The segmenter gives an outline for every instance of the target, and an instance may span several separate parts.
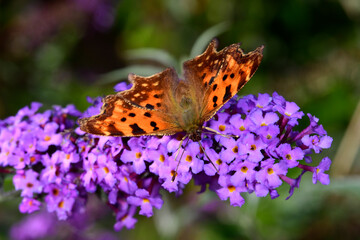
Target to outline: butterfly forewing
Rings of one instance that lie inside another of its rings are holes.
[[[213,39],[210,43],[204,53],[198,56],[193,59],[184,62],[183,66],[184,74],[184,78],[189,81],[192,86],[196,86],[192,89],[197,89],[198,93],[204,95],[206,90],[212,83],[217,75],[223,60],[222,53],[215,51],[218,44],[217,40]]]
[[[208,120],[230,99],[249,81],[257,69],[262,59],[262,54],[263,46],[245,55],[236,43],[224,49],[224,58],[217,75],[210,86],[208,86],[205,93],[203,105],[202,116],[204,121]]]
[[[254,73],[259,65],[262,58],[262,51],[263,47],[260,47],[254,51],[247,54],[244,54],[239,44],[233,44],[225,48],[218,52],[216,48],[218,44],[216,40],[213,40],[206,49],[204,53],[184,63],[184,73],[185,79],[188,79],[190,83],[198,93],[197,94],[200,107],[200,114],[202,122],[209,120],[214,114],[246,84]]]

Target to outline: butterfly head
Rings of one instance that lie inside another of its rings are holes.
[[[199,128],[197,129],[192,132],[188,133],[189,139],[190,139],[195,142],[197,142],[201,140],[202,128]]]

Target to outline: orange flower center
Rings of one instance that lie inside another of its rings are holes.
[[[56,188],[55,187],[52,191],[52,193],[55,197],[56,196],[59,194],[59,190]]]
[[[238,147],[236,146],[231,150],[235,153],[238,153]]]
[[[63,200],[59,202],[58,206],[59,208],[63,208],[64,206],[64,201]]]
[[[228,186],[229,193],[230,192],[232,192],[236,190],[237,189],[233,186]]]
[[[225,131],[226,127],[227,126],[221,125],[219,127],[220,132],[221,131]]]

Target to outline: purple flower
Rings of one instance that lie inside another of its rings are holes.
[[[203,170],[204,162],[204,161],[200,159],[197,155],[201,154],[200,153],[200,148],[198,143],[197,142],[193,142],[188,144],[184,152],[183,157],[184,161],[184,165],[186,165],[191,168],[191,171],[195,174],[196,174]],[[179,161],[181,161],[180,158]]]
[[[150,196],[149,192],[147,190],[143,189],[139,189],[135,192],[135,196],[128,196],[127,201],[131,204],[136,206],[140,206],[140,214],[149,217],[153,216],[153,212],[152,208],[154,207],[158,209],[160,209],[163,203],[163,201],[160,196],[161,195],[157,194],[154,196]]]
[[[44,181],[51,183],[55,183],[53,182],[59,183],[61,182],[61,178],[60,173],[58,170],[58,164],[60,161],[60,151],[57,151],[51,155],[51,157],[47,156],[49,155],[44,155],[42,160],[45,166],[45,169],[42,170],[41,175],[41,180]]]
[[[75,201],[75,198],[65,197],[59,198],[61,199],[48,198],[47,203],[47,208],[49,212],[56,212],[57,216],[58,216],[59,220],[63,220],[67,219],[70,214]]]
[[[221,187],[221,188],[216,191],[218,195],[221,200],[226,200],[230,197],[230,205],[235,206],[241,206],[246,202],[240,194],[241,192],[245,192],[247,191],[244,183],[241,185],[236,185],[232,184],[230,180],[230,176],[220,176],[219,179],[219,183]]]
[[[204,164],[204,172],[209,176],[214,176],[217,172],[217,170],[220,175],[226,174],[228,171],[228,164],[220,158],[219,154],[214,150],[210,148],[205,148],[205,151],[208,156],[212,162]]]
[[[286,164],[282,162],[280,163],[275,163],[274,165],[274,159],[269,159],[265,161],[264,161],[262,165],[261,170],[256,173],[256,180],[267,187],[271,188],[275,188],[279,187],[282,183],[282,181],[280,178],[281,175],[285,175],[287,172],[287,168]]]
[[[120,211],[117,215],[116,217],[117,221],[115,225],[114,224],[114,228],[116,231],[120,231],[124,226],[129,229],[131,229],[135,227],[135,224],[137,221],[134,217],[135,212],[137,207],[133,206],[128,208],[130,209],[126,211]]]
[[[261,151],[266,146],[260,138],[251,133],[245,135],[241,142],[239,143],[239,147],[238,151],[240,155],[246,154],[248,155],[247,160],[256,163],[262,160],[264,157]]]
[[[321,184],[325,185],[327,185],[330,183],[329,176],[328,174],[325,174],[325,171],[327,171],[330,169],[331,161],[328,157],[324,157],[326,158],[323,158],[319,165],[319,166],[316,167],[314,173],[313,171],[313,176],[312,178],[313,184],[316,184],[318,180]]]
[[[270,95],[265,93],[265,94],[258,93],[258,98],[254,97],[253,103],[254,102],[256,107],[262,109],[263,111],[267,111],[271,109],[272,107],[271,100],[272,102],[272,97],[270,97]]]
[[[214,120],[209,122],[209,127],[214,130],[222,134],[232,134],[233,130],[233,127],[226,122],[228,122],[229,114],[227,113],[220,113],[222,112],[215,114]],[[217,141],[220,137],[220,135],[215,135],[215,139],[217,139]],[[215,120],[216,119],[218,120]]]
[[[133,168],[129,167],[131,166],[124,165],[120,167],[119,167],[117,175],[116,173],[117,183],[117,188],[125,193],[130,194],[132,194],[138,189],[137,184],[134,180],[132,176],[134,176]]]
[[[304,145],[314,150],[315,153],[320,153],[322,149],[326,149],[330,147],[332,143],[333,139],[331,137],[327,136],[323,136],[321,137],[317,135],[309,136],[311,135],[305,135],[301,140]]]
[[[272,112],[266,113],[263,115],[263,111],[259,110],[254,110],[249,116],[250,118],[254,123],[257,127],[262,127],[270,125],[276,123],[279,119],[278,115],[276,113]]]
[[[43,190],[43,186],[38,179],[39,174],[36,172],[30,169],[31,170],[22,171],[17,173],[13,178],[13,182],[16,190],[22,190],[21,195],[23,197],[27,197],[32,198],[34,193],[39,193]]]
[[[37,150],[42,152],[47,150],[50,145],[58,145],[61,143],[62,139],[62,138],[61,134],[57,133],[57,131],[59,127],[55,122],[51,122],[46,124],[43,131],[40,131],[40,130],[35,133],[38,137],[40,139],[38,140],[36,148]]]
[[[163,187],[170,192],[174,192],[179,190],[179,183],[186,184],[191,180],[192,176],[188,165],[184,164],[179,164],[179,160],[175,161],[174,161],[173,157],[172,159],[169,164],[169,166],[165,166],[159,169],[159,177],[163,182],[161,186]]]
[[[304,152],[298,147],[292,148],[290,144],[286,143],[285,144],[281,144],[277,149],[276,151],[279,157],[286,162],[287,166],[290,168],[296,167],[299,163],[298,161],[303,159],[304,157]]]
[[[115,176],[117,172],[117,166],[115,162],[113,161],[108,161],[108,157],[105,155],[99,155],[97,159],[97,166],[95,170],[96,171],[97,179],[99,182],[103,181],[107,184],[110,189],[113,188],[117,181],[116,177]]]
[[[19,204],[19,209],[21,213],[31,213],[40,209],[41,203],[41,202],[35,199],[31,198],[24,197],[22,201],[20,205]]]
[[[90,191],[91,191],[95,190],[93,184],[96,180],[97,179],[97,175],[95,169],[96,165],[95,165],[97,157],[94,153],[89,153],[87,159],[84,159],[83,162],[84,165],[83,166],[84,172],[82,176],[82,179],[85,187]]]
[[[237,141],[232,138],[226,138],[224,137],[220,139],[220,143],[226,148],[222,151],[221,150],[220,157],[221,161],[226,161],[224,162],[229,163],[231,162],[235,159],[240,159],[239,149],[238,145],[238,141]]]
[[[121,160],[125,163],[132,163],[135,171],[138,175],[144,172],[146,167],[145,166],[145,157],[143,153],[143,148],[138,145],[139,143],[139,138],[133,138],[129,140],[128,144],[131,149],[131,150],[124,149],[124,151],[121,156]]]
[[[164,167],[162,166],[167,165],[169,164],[167,155],[167,151],[165,147],[163,145],[159,145],[159,148],[155,150],[156,149],[150,149],[146,151],[146,155],[149,162],[153,162],[152,163],[149,168],[150,172],[151,172],[157,175],[159,174],[159,168]]]
[[[234,127],[234,131],[233,134],[237,135],[241,135],[249,132],[254,129],[255,125],[249,118],[242,119],[242,115],[240,114],[235,114],[231,116],[229,120],[230,124]]]
[[[231,183],[235,185],[239,185],[239,183],[246,181],[251,183],[252,182],[255,180],[255,174],[257,173],[255,170],[255,166],[256,168],[257,164],[245,160],[245,161],[238,162],[237,164],[232,164],[229,169],[235,171],[234,175],[232,175],[230,179]]]

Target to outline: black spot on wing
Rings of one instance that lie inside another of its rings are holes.
[[[215,91],[217,87],[217,84],[214,84],[213,87],[213,91]]]
[[[126,118],[124,117],[120,119],[122,120],[120,121],[125,122],[126,120]]]
[[[135,123],[135,124],[128,125],[132,128],[132,134],[136,135],[141,134],[145,134],[146,132]]]
[[[107,129],[111,134],[113,136],[124,136],[124,133],[116,128],[113,123],[110,123],[107,127],[109,128]]]
[[[218,98],[217,96],[214,96],[212,100],[213,100],[214,104],[213,103],[213,107],[217,107],[218,106],[217,102]]]
[[[149,109],[154,109],[154,106],[150,104],[146,104],[146,106],[145,107]]]
[[[226,90],[223,98],[223,102],[226,102],[230,97],[231,99],[231,85],[228,85],[226,88]]]
[[[137,116],[136,115],[135,113],[129,113],[128,116],[133,117]]]
[[[150,124],[153,128],[153,131],[155,131],[159,129],[157,126],[157,123],[153,121],[151,121]]]
[[[151,114],[148,112],[147,112],[143,114],[145,115],[143,116],[150,117],[151,117]]]
[[[213,81],[214,82],[215,77],[213,77],[215,76],[211,77],[209,82],[209,86],[212,85]]]

